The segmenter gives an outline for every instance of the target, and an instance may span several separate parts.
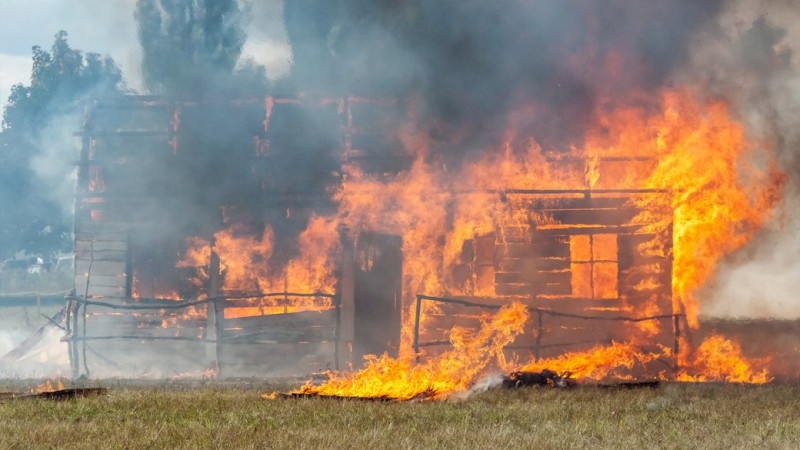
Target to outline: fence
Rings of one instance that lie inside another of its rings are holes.
[[[633,323],[658,320],[671,319],[673,327],[673,369],[678,370],[678,357],[680,349],[681,327],[681,319],[686,323],[686,315],[682,313],[656,315],[643,317],[615,316],[595,316],[563,312],[532,306],[526,306],[536,323],[536,332],[534,344],[530,346],[524,346],[520,348],[528,348],[533,351],[535,359],[539,360],[542,347],[542,337],[544,333],[543,316],[561,317],[593,321],[629,322]],[[428,301],[494,310],[499,310],[503,305],[490,304],[456,298],[436,297],[419,294],[416,297],[415,322],[413,340],[413,349],[419,361],[420,348],[428,346],[447,345],[449,341],[436,341],[420,342],[420,324],[422,305],[422,301]]]
[[[69,343],[69,357],[73,372],[77,376],[82,363],[85,374],[90,374],[86,356],[87,349],[103,360],[103,355],[87,346],[88,341],[132,340],[143,341],[185,341],[214,346],[217,369],[221,356],[218,344],[271,344],[297,342],[333,342],[335,360],[338,368],[341,332],[340,304],[338,295],[322,293],[275,292],[237,295],[226,295],[188,301],[163,299],[124,299],[120,302],[110,302],[70,294],[66,298],[65,336],[63,340]],[[300,312],[233,318],[225,318],[221,312],[226,308],[264,307],[250,300],[271,298],[272,302],[269,307],[285,307],[284,313],[297,298],[328,299],[332,305],[326,309],[316,309]],[[162,330],[153,322],[167,316],[169,312],[189,312],[191,307],[206,305],[206,317],[193,317],[194,324],[208,324],[198,336],[199,328],[191,326],[191,318],[183,323],[193,335],[165,335],[162,331],[172,332],[170,326]],[[103,325],[109,325],[119,332],[103,334],[87,334],[90,328],[101,330],[108,329]],[[213,324],[208,321],[208,313],[212,310],[220,311]],[[141,326],[148,321],[142,317],[142,312],[151,314],[149,326]],[[111,312],[104,321],[99,314]]]

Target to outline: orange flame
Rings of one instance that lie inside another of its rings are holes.
[[[642,199],[639,204],[674,211],[673,241],[674,245],[673,298],[684,302],[690,323],[696,327],[698,300],[692,295],[713,273],[720,258],[744,246],[771,215],[786,177],[774,168],[771,151],[748,142],[743,127],[731,118],[724,102],[701,103],[687,91],[664,91],[661,101],[662,113],[649,117],[638,116],[627,110],[618,111],[609,117],[608,124],[624,123],[624,129],[611,131],[621,141],[629,138],[631,147],[650,148],[659,163],[649,172],[643,187],[669,189],[672,193],[671,199],[652,197]],[[630,129],[646,131],[651,134],[632,138],[625,133]],[[767,159],[759,164],[756,155]]]
[[[64,389],[64,385],[61,379],[54,379],[48,378],[42,383],[34,387],[31,387],[29,390],[31,394],[36,394],[48,392],[52,392]]]
[[[453,349],[418,365],[411,357],[391,358],[385,355],[380,357],[370,356],[366,358],[367,364],[363,370],[355,373],[332,374],[328,382],[320,386],[307,384],[293,393],[333,396],[388,398],[407,400],[422,396],[426,399],[442,399],[455,392],[467,390],[488,365],[495,361],[500,365],[506,364],[502,349],[520,334],[528,317],[527,309],[521,303],[514,303],[503,308],[474,334],[463,328],[457,327],[452,330],[450,337]]]
[[[576,379],[592,379],[599,380],[612,376],[618,379],[633,379],[634,375],[624,372],[632,370],[636,366],[642,366],[662,356],[662,354],[642,351],[638,346],[630,342],[614,342],[609,346],[598,346],[583,352],[569,352],[554,358],[544,359],[523,366],[521,370],[526,371],[539,372],[545,369],[561,373],[569,373]]]
[[[288,263],[282,272],[274,270],[270,265],[274,235],[271,227],[266,226],[258,239],[253,237],[240,222],[215,233],[213,250],[220,257],[220,269],[224,276],[224,289],[252,293],[296,292],[301,293],[332,292],[336,283],[334,256],[340,252],[339,236],[336,221],[320,217],[313,217],[298,238],[300,253]],[[324,297],[311,299],[295,298],[280,299],[276,298],[257,298],[245,299],[254,306],[225,308],[225,318],[232,318],[326,309],[332,308],[331,299]],[[207,271],[212,249],[210,242],[198,237],[186,239],[189,245],[184,257],[175,267],[198,267],[201,279],[194,281],[199,285],[204,284],[209,275]]]
[[[752,367],[757,366],[764,366],[769,362],[769,358],[758,360],[750,360],[744,357],[739,345],[719,335],[711,335],[701,344],[690,358],[688,368],[680,372],[676,380],[682,381],[704,382],[713,381],[758,384],[766,383],[771,379],[766,368],[759,370]]]
[[[573,378],[600,380],[609,378],[616,379],[636,379],[636,370],[657,359],[667,360],[673,357],[670,349],[662,347],[657,351],[644,351],[636,342],[614,342],[608,346],[599,345],[586,351],[566,353],[554,358],[544,359],[522,366],[522,371],[540,371],[547,369],[562,373],[570,373]],[[739,345],[719,335],[711,335],[688,357],[674,378],[677,381],[692,382],[708,382],[713,381],[760,384],[770,381],[768,370],[764,367],[770,359],[749,359],[743,356]],[[672,378],[662,371],[659,378],[666,379]]]

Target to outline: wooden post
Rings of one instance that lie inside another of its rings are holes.
[[[340,357],[341,335],[341,306],[340,308],[341,300],[340,289],[338,285],[336,295],[334,299],[336,312],[335,338],[334,347],[334,369],[338,371],[340,368]]]
[[[537,331],[535,343],[535,361],[539,361],[540,357],[541,345],[541,340],[543,329],[543,312],[539,310],[535,310],[537,317]]]
[[[413,344],[413,348],[415,355],[416,360],[419,364],[420,360],[419,347],[419,331],[421,312],[421,307],[422,295],[417,294],[416,298],[415,313],[415,322]]]
[[[72,368],[73,370],[73,378],[77,378],[79,376],[80,364],[78,348],[77,334],[78,326],[78,319],[79,317],[81,304],[76,302],[76,306],[72,316],[73,323],[72,326],[73,331],[70,337],[71,348],[72,354],[72,360],[74,364]]]
[[[674,364],[674,369],[677,374],[679,367],[679,350],[680,352],[679,341],[681,336],[680,329],[680,314],[673,314],[674,340],[673,346]]]
[[[338,350],[339,361],[338,365],[340,368],[352,366],[352,357],[355,327],[354,272],[355,267],[354,245],[348,234],[348,229],[340,229],[343,252],[342,250],[342,255],[339,299],[339,320],[340,338],[339,345],[343,347]]]
[[[207,305],[206,341],[211,341],[206,344],[206,356],[207,360],[213,369],[216,370],[218,376],[221,376],[220,353],[220,348],[219,339],[221,338],[222,324],[224,317],[224,309],[223,305],[224,299],[219,298],[221,287],[220,261],[219,256],[214,250],[214,241],[212,237],[211,246],[211,252],[209,268],[209,280],[208,295],[211,300]]]
[[[77,378],[77,362],[75,361],[73,349],[75,345],[75,341],[73,338],[72,315],[72,311],[74,303],[73,299],[67,297],[65,308],[65,335],[64,340],[67,340],[68,350],[68,355],[70,364],[70,368],[73,378]],[[74,287],[70,295],[76,295]]]

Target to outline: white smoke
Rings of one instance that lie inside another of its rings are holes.
[[[688,70],[681,73],[685,81],[706,84],[710,92],[726,97],[745,126],[751,141],[764,142],[776,149],[778,168],[788,176],[783,198],[772,221],[743,249],[720,264],[718,275],[701,293],[701,314],[718,317],[774,318],[787,319],[800,318],[800,200],[800,117],[800,4],[792,0],[734,0],[727,3],[718,17],[716,26],[701,32],[693,46]]]

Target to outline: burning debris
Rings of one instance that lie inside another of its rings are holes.
[[[29,392],[24,393],[16,392],[0,392],[0,401],[5,400],[51,399],[52,400],[64,400],[73,398],[100,395],[104,395],[108,392],[106,388],[66,388],[62,379],[48,378],[43,383],[29,388]]]
[[[508,389],[537,386],[544,387],[550,387],[563,389],[575,386],[575,381],[571,379],[571,374],[568,372],[560,375],[553,371],[545,369],[540,372],[520,371],[512,372],[503,377],[501,386]]]
[[[101,395],[106,395],[108,391],[106,388],[61,388],[54,390],[46,390],[41,392],[31,393],[24,393],[4,392],[0,393],[0,401],[7,400],[28,400],[37,399],[64,400],[82,397],[87,397]]]

